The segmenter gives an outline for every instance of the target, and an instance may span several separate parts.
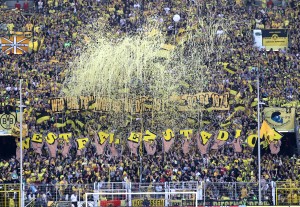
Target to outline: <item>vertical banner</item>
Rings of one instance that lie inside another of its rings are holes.
[[[258,29],[254,29],[256,30],[253,30],[254,43],[254,47],[256,47],[260,49],[266,48],[263,46],[262,35],[262,30]]]

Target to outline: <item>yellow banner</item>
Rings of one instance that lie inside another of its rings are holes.
[[[268,108],[264,108],[263,112],[264,112],[265,119],[270,126],[271,127],[276,129],[277,131],[282,132],[294,132],[295,125],[294,127],[295,119],[295,108],[288,108],[270,107],[266,107]]]
[[[265,46],[267,50],[270,50],[271,48],[274,50],[283,49],[288,47],[288,39],[287,30],[281,29],[272,29],[268,30],[262,30],[262,42],[263,46]]]
[[[149,199],[150,205],[151,207],[154,206],[158,206],[160,207],[165,206],[164,203],[164,199]],[[132,206],[134,207],[143,206],[143,201],[145,200],[139,199],[133,199],[132,202]]]

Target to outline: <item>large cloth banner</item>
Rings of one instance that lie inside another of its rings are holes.
[[[19,35],[12,35],[14,36],[6,37],[1,37],[0,40],[0,46],[3,53],[10,54],[23,54],[28,52],[30,40],[29,38],[22,35],[18,36]]]
[[[105,112],[109,111],[122,112],[136,113],[156,111],[165,111],[166,105],[168,101],[177,102],[179,112],[180,111],[194,111],[206,109],[213,110],[229,110],[229,93],[220,94],[211,92],[205,92],[207,93],[188,94],[179,96],[175,95],[170,97],[166,100],[158,98],[145,97],[133,98],[121,98],[113,99],[106,97],[101,97],[97,98],[92,96],[88,97],[82,97],[76,98],[72,97],[58,98],[51,99],[51,106],[52,112],[63,112],[67,110],[72,110],[76,111],[83,110],[88,110]]]
[[[294,132],[295,128],[295,108],[289,108],[271,107],[267,107],[263,109],[264,115],[264,117],[267,123],[273,128],[280,132]]]
[[[264,45],[267,51],[268,51],[271,49],[276,50],[276,51],[280,49],[288,48],[288,33],[286,29],[266,29],[262,30],[262,41],[263,47]]]
[[[218,150],[226,144],[231,145],[235,152],[242,153],[242,143],[240,139],[242,138],[242,130],[238,129],[235,130],[234,134],[230,134],[229,131],[221,130],[212,132],[204,131],[194,131],[191,129],[186,129],[180,130],[177,136],[174,135],[176,134],[172,129],[168,129],[163,132],[155,133],[147,129],[144,133],[138,132],[132,132],[127,135],[127,145],[131,153],[138,156],[138,148],[143,147],[148,155],[154,155],[157,149],[158,139],[163,139],[162,151],[166,153],[171,149],[176,139],[182,143],[181,147],[184,154],[190,153],[190,147],[196,147],[201,154],[206,154],[210,152],[210,150]],[[96,150],[96,155],[100,155],[105,154],[106,150],[110,152],[110,155],[116,157],[122,153],[117,149],[120,149],[120,139],[115,137],[114,133],[110,133],[102,131],[90,131],[90,135],[87,137],[83,137],[73,138],[72,133],[65,133],[57,134],[51,131],[47,134],[33,133],[32,137],[23,138],[23,148],[26,149],[32,148],[37,154],[41,154],[41,149],[45,145],[49,152],[49,156],[55,158],[57,154],[58,145],[60,145],[62,150],[62,156],[67,157],[71,147],[76,146],[78,156],[84,155],[87,148],[92,144]],[[264,147],[269,147],[271,154],[279,154],[282,135],[270,127],[265,120],[262,124],[260,132],[260,138],[264,140],[260,143]],[[250,148],[254,148],[258,138],[257,134],[249,133],[244,139]]]

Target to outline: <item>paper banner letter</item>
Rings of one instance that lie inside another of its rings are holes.
[[[100,140],[99,144],[102,145],[105,143],[108,138],[109,138],[110,134],[106,133],[102,131],[101,130],[98,134],[99,138],[99,142]]]
[[[43,142],[42,135],[43,134],[35,134],[37,133],[33,134],[31,141],[37,143],[42,143]]]
[[[165,141],[169,141],[173,138],[174,138],[175,135],[174,134],[172,130],[171,129],[167,129],[163,134],[164,139]]]
[[[59,134],[59,138],[63,139],[65,142],[69,142],[70,140],[68,139],[72,138],[72,133],[61,133],[63,134]]]
[[[229,134],[228,133],[227,131],[220,130],[217,137],[217,140],[223,141],[227,141],[228,139]]]
[[[102,155],[104,152],[105,146],[106,148],[107,140],[106,142],[107,138],[103,138],[104,142],[105,143],[101,144],[99,142],[99,137],[104,137],[104,135],[106,136],[108,134],[105,134],[107,133],[103,134],[104,132],[100,132],[97,134],[96,132],[92,131],[94,135],[93,137],[94,141],[94,146],[96,147],[96,151],[97,155]]]
[[[201,131],[200,136],[201,134],[202,143],[203,145],[207,145],[206,144],[209,140],[211,137],[213,135],[205,131]]]
[[[189,139],[191,134],[193,133],[193,130],[180,130],[180,134],[184,136],[185,138]]]
[[[29,150],[30,144],[30,138],[25,138],[27,139],[22,140],[22,146],[23,150],[22,151],[23,158],[24,160],[24,156],[27,150],[28,148]],[[20,141],[19,143],[16,139],[16,146],[17,144],[16,153],[16,159],[19,160],[20,160]]]
[[[22,148],[25,149],[29,149],[30,147],[30,138],[25,138],[27,139],[23,139],[22,142]],[[20,146],[20,143],[18,143],[18,146]]]
[[[149,142],[153,142],[156,138],[157,135],[148,130],[147,129],[143,138],[144,141]]]
[[[109,144],[115,143],[114,142],[114,134],[109,134]]]
[[[140,133],[131,132],[130,136],[128,137],[128,141],[127,141],[129,149],[130,149],[131,153],[135,154],[136,156],[137,154],[137,150],[140,144],[140,139],[141,141],[142,134]]]
[[[174,136],[175,136],[172,130],[171,129],[167,129],[163,134],[163,150],[166,154],[170,149],[171,147],[174,142]]]
[[[235,139],[239,138],[241,136],[241,132],[242,130],[237,129],[235,135]]]
[[[255,134],[251,134],[253,135],[249,135],[247,138],[247,143],[249,147],[254,148],[256,143],[257,139],[258,136]]]
[[[89,140],[88,138],[79,138],[75,141],[77,142],[78,150],[80,150],[84,149],[86,145]]]
[[[138,143],[140,141],[141,133],[139,133],[131,132],[130,136],[128,137],[128,141],[133,141],[131,142]]]
[[[47,143],[51,145],[52,144],[54,143],[57,138],[57,135],[52,132],[49,132],[46,137],[45,140],[46,138]]]
[[[208,153],[208,149],[209,145],[206,141],[206,143],[204,146],[203,141],[202,139],[202,142],[199,134],[197,131],[195,138],[196,138],[198,148],[202,155],[206,154]],[[209,140],[208,138],[207,142]]]

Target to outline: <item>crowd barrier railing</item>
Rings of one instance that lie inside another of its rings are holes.
[[[0,206],[11,206],[13,205],[18,206],[16,205],[20,206],[20,185],[18,184],[0,184]]]
[[[172,198],[171,192],[197,192],[198,201],[198,205],[203,206],[246,205],[258,206],[258,183],[244,182],[201,182],[193,181],[191,182],[169,182],[161,183],[157,182],[147,183],[121,182],[97,182],[90,184],[82,184],[64,183],[60,182],[49,184],[25,184],[24,189],[24,195],[25,203],[36,202],[41,200],[47,203],[62,202],[71,202],[71,195],[75,194],[78,202],[83,202],[85,198],[85,193],[90,192],[115,193],[120,192],[120,195],[114,195],[106,196],[106,200],[126,200],[130,207],[132,199],[141,199],[142,195],[131,195],[130,192],[157,192],[157,195],[151,195],[151,199],[165,199],[165,205],[171,205],[168,203]],[[300,205],[300,182],[294,181],[288,181],[284,182],[263,182],[261,185],[262,205]],[[19,184],[0,184],[0,206],[7,206],[12,199],[16,205],[20,200],[20,193]],[[95,201],[101,199],[99,196],[91,199]],[[190,198],[181,198],[187,202]],[[163,192],[165,197],[161,196]],[[127,193],[126,195],[121,193]]]

